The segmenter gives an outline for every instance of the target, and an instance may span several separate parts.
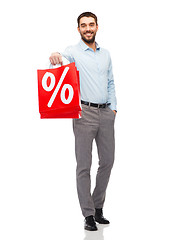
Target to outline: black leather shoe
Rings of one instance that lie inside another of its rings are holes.
[[[99,223],[100,224],[109,224],[110,222],[105,218],[104,218],[102,209],[95,209],[95,221]]]
[[[86,217],[85,220],[85,227],[84,225],[85,230],[92,231],[97,231],[98,230],[96,224],[96,223],[94,219],[93,215]]]

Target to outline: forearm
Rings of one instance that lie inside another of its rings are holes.
[[[111,110],[115,110],[117,113],[117,102],[115,88],[114,80],[109,80],[108,83],[108,102],[112,104],[109,106],[111,109]]]

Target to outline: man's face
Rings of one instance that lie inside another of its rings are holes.
[[[78,29],[78,30],[80,34],[82,39],[87,43],[93,43],[95,40],[96,33],[98,29],[98,25],[96,25],[95,19],[91,17],[83,17],[80,19],[80,23]]]

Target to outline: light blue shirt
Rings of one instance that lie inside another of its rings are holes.
[[[80,82],[81,100],[89,102],[101,104],[102,103],[112,103],[109,107],[113,110],[117,110],[117,104],[115,91],[115,87],[112,69],[112,64],[110,55],[108,51],[104,49],[99,47],[96,42],[96,51],[94,52],[92,48],[90,48],[81,40],[77,45],[67,47],[65,51],[61,54],[71,62],[75,62],[78,71],[79,69]]]

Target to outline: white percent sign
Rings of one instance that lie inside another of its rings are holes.
[[[61,91],[60,98],[61,96],[61,100],[64,104],[68,104],[72,101],[74,93],[72,86],[69,84],[64,84],[64,85]],[[55,84],[55,77],[53,73],[47,72],[46,72],[43,77],[42,80],[42,86],[44,89],[44,90],[49,92],[50,91],[54,88]],[[69,67],[66,67],[63,72],[57,85],[49,101],[47,106],[50,108],[52,105],[62,84],[65,77],[69,69]],[[65,92],[67,88],[69,91],[69,95],[67,99],[65,97]],[[47,80],[50,76],[51,81],[49,86],[47,86]]]

